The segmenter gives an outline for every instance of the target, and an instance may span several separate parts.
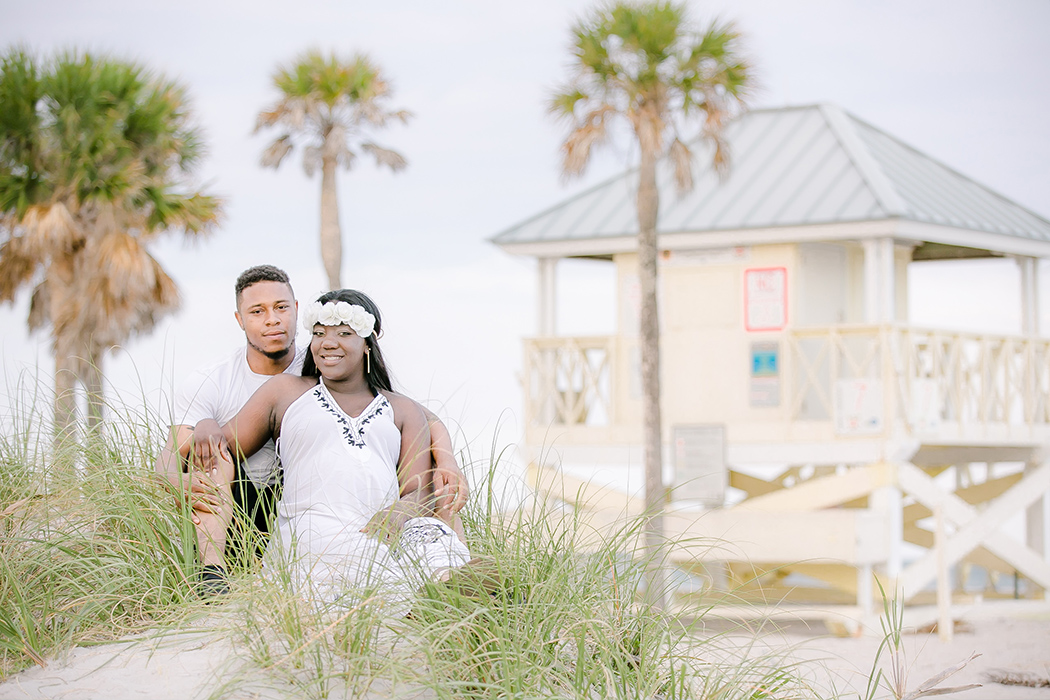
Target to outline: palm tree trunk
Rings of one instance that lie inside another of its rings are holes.
[[[56,455],[75,438],[76,424],[76,403],[75,390],[77,379],[77,361],[70,348],[59,340],[55,347],[55,369],[54,386],[55,390],[53,427],[54,431],[54,447]]]
[[[102,425],[104,405],[103,382],[104,378],[102,369],[103,351],[93,350],[88,356],[82,366],[81,379],[83,383],[87,399],[87,405],[86,426],[89,433],[95,434]]]
[[[641,374],[643,393],[643,429],[646,520],[644,529],[645,547],[649,568],[646,595],[649,602],[663,608],[665,600],[665,590],[661,552],[664,543],[663,522],[662,516],[666,498],[662,475],[662,446],[661,433],[659,323],[657,296],[657,239],[656,232],[659,198],[656,186],[656,162],[658,154],[658,142],[653,125],[642,123],[638,131],[641,159],[637,200],[639,231],[638,246],[641,301],[640,314]]]
[[[321,221],[320,230],[322,259],[328,279],[329,290],[341,289],[341,273],[342,249],[336,186],[336,161],[334,157],[324,157],[322,163],[321,208]]]

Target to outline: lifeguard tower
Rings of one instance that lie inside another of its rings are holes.
[[[724,181],[704,171],[690,194],[678,196],[669,167],[658,173],[664,476],[674,467],[672,502],[665,526],[669,535],[719,537],[723,546],[682,546],[671,555],[677,564],[746,599],[749,594],[835,606],[846,619],[869,620],[878,603],[874,577],[914,606],[938,599],[942,609],[996,596],[1043,597],[1050,588],[1050,498],[1050,340],[1038,334],[1038,258],[1050,257],[1049,222],[831,104],[752,111],[727,127],[732,169]],[[525,447],[536,488],[595,511],[640,510],[640,499],[560,472],[555,463],[642,465],[642,440],[635,195],[638,175],[630,170],[493,237],[507,253],[537,258],[539,305],[538,336],[524,340]],[[1009,336],[914,327],[907,318],[907,267],[925,260],[1013,257],[1020,268],[1023,331]],[[618,331],[607,337],[557,336],[555,266],[565,258],[591,258],[616,266]],[[1025,521],[1020,535],[1003,528],[1020,512]]]

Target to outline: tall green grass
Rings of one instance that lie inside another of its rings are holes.
[[[36,400],[22,403],[15,415],[5,416],[0,446],[0,677],[33,663],[44,664],[51,655],[73,645],[108,640],[171,618],[188,597],[188,580],[196,568],[193,528],[170,494],[153,476],[152,464],[158,436],[146,421],[134,416],[122,416],[97,434],[55,442],[47,429],[46,417],[30,407],[48,404]]]
[[[499,507],[495,476],[504,458],[495,452],[473,471],[483,477],[464,515],[472,554],[484,558],[484,571],[474,578],[458,574],[452,582],[427,584],[413,602],[411,616],[392,614],[382,595],[361,594],[351,606],[324,608],[305,600],[279,570],[262,577],[255,562],[243,562],[233,579],[233,592],[207,609],[193,591],[197,573],[195,534],[186,510],[153,474],[153,463],[163,438],[157,419],[117,412],[101,433],[53,445],[44,416],[30,412],[6,418],[0,438],[0,678],[76,645],[104,642],[149,629],[177,631],[206,613],[208,632],[233,640],[235,655],[212,681],[212,695],[217,698],[263,686],[299,698],[359,697],[369,692],[382,697],[477,698],[583,698],[743,700],[823,697],[806,682],[808,674],[781,654],[757,653],[739,641],[739,632],[695,634],[696,627],[644,603],[647,562],[638,553],[641,519],[626,519],[613,530],[594,531],[579,510],[537,499],[505,513]],[[880,678],[874,673],[867,697],[874,697]]]
[[[387,615],[380,596],[361,595],[353,607],[321,609],[300,599],[289,582],[278,576],[244,578],[234,595],[240,601],[224,620],[239,649],[252,663],[244,675],[227,677],[213,697],[221,697],[240,684],[250,687],[263,682],[301,698],[359,697],[369,690],[381,696],[456,698],[631,698],[755,700],[762,698],[816,698],[793,668],[774,655],[744,659],[719,635],[694,636],[683,622],[643,603],[645,561],[635,552],[642,522],[629,519],[612,532],[593,532],[578,512],[542,500],[503,515],[496,511],[490,487],[497,465],[486,464],[478,471],[489,476],[464,514],[472,553],[485,559],[476,576],[458,574],[448,583],[430,583],[418,594],[408,618]]]

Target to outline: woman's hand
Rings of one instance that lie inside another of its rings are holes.
[[[232,461],[230,454],[229,445],[223,432],[217,421],[210,419],[204,419],[197,423],[193,433],[191,458],[194,466],[208,473],[213,476],[221,461]]]
[[[360,531],[375,538],[380,542],[388,546],[393,546],[397,541],[405,524],[413,518],[425,516],[429,514],[416,500],[403,498],[395,502],[388,508],[378,511]]]

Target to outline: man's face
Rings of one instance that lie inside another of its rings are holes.
[[[245,333],[249,346],[271,359],[279,359],[285,356],[294,343],[297,319],[297,304],[293,297],[290,287],[284,283],[271,281],[260,281],[242,290],[236,314],[237,321]]]

